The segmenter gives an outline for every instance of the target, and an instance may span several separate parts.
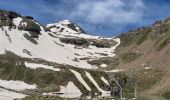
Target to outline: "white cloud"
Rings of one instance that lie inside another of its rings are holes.
[[[61,4],[56,4],[56,6],[48,6],[44,3],[37,5],[37,8],[39,8],[39,12],[47,13],[57,17],[60,16],[60,17],[65,16],[73,20],[82,20],[92,24],[101,24],[111,23],[115,25],[119,24],[120,25],[124,24],[135,23],[141,21],[143,16],[143,13],[146,7],[144,5],[143,0],[63,0]]]
[[[104,23],[109,22],[107,23],[122,24],[133,23],[141,20],[143,15],[143,11],[145,8],[144,4],[143,4],[142,0],[85,0],[83,1],[78,3],[78,5],[72,10],[71,15],[74,18],[80,18],[80,17],[84,19],[90,23]]]
[[[144,5],[144,0],[59,0],[60,2],[59,4],[58,1],[50,4],[46,4],[49,2],[41,2],[40,4],[35,6],[36,10],[36,14],[50,16],[50,19],[54,19],[52,20],[55,21],[65,19],[70,19],[72,20],[81,26],[87,32],[99,35],[100,34],[106,34],[105,32],[112,34],[116,33],[123,32],[128,29],[128,31],[131,24],[133,28],[134,25],[142,25],[148,22],[143,19],[151,13],[145,14],[143,13],[147,11],[148,7]]]

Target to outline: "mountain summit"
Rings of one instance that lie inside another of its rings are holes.
[[[83,30],[77,25],[72,22],[73,21],[67,20],[62,20],[56,23],[51,24],[47,24],[47,26],[45,26],[53,32],[57,34],[65,33],[70,34],[74,33],[75,34],[86,34],[84,30]]]

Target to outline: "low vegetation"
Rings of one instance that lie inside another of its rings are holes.
[[[12,21],[14,17],[15,18],[16,18],[20,16],[18,13],[10,11],[0,10],[0,27],[5,26],[9,26],[9,28],[13,28],[16,27]]]
[[[142,55],[137,53],[131,52],[128,53],[125,53],[120,55],[120,58],[123,63],[129,63],[137,59]]]
[[[49,62],[43,60],[41,61],[40,59],[35,60],[24,58],[19,57],[12,53],[8,52],[6,54],[2,55],[0,55],[0,79],[9,80],[18,80],[23,81],[29,84],[34,84],[38,85],[38,93],[47,92],[55,92],[59,91],[59,86],[66,86],[69,81],[71,81],[79,88],[82,93],[86,93],[88,92],[85,87],[81,84],[79,80],[77,80],[76,76],[69,70],[72,69],[80,73],[82,73],[81,74],[83,78],[87,83],[92,90],[93,93],[98,92],[97,88],[94,85],[88,78],[85,74],[85,71],[87,71],[94,74],[91,74],[99,85],[100,86],[104,86],[103,82],[100,79],[101,76],[107,77],[107,74],[103,73],[105,72],[95,71],[86,70],[78,68],[77,68],[67,65],[61,65],[54,63],[49,63],[52,65],[60,68],[62,70],[60,71],[55,71],[41,68],[35,69],[31,69],[25,66],[25,61],[29,62],[40,63],[44,63],[48,64]],[[28,93],[30,93],[26,91],[22,91],[27,94]]]
[[[67,99],[56,96],[28,96],[25,98],[21,100],[65,100]],[[66,100],[70,100],[72,99],[68,99]]]
[[[166,91],[162,96],[163,96],[168,99],[170,99],[170,91]]]
[[[138,80],[138,91],[141,92],[145,90],[147,90],[151,88],[153,86],[158,82],[160,81],[163,76],[163,72],[160,70],[154,70],[150,69],[148,70],[143,70],[136,72],[136,77],[135,75],[137,82]]]
[[[60,38],[60,41],[67,44],[72,44],[77,46],[81,46],[88,47],[90,45],[95,46],[99,48],[109,48],[115,45],[116,45],[115,41],[109,40],[103,40],[105,39],[101,40],[95,39],[89,39],[79,38],[75,38],[71,37],[73,38]]]
[[[148,35],[151,31],[152,29],[148,27],[146,28],[140,28],[134,31],[132,31],[125,33],[120,36],[121,42],[120,46],[123,47],[130,46],[128,45],[134,44],[139,45],[145,41],[148,37]]]
[[[32,43],[37,45],[38,43],[34,38],[25,33],[23,36],[29,41]]]
[[[134,45],[139,45],[143,43],[144,41],[148,39],[148,40],[152,40],[155,44],[155,46],[154,46],[157,51],[160,51],[169,44],[170,40],[170,19],[168,18],[163,21],[158,21],[154,23],[152,27],[146,27],[140,28],[134,31],[129,31],[131,32],[124,33],[121,35],[120,36],[121,42],[120,47],[126,47],[133,44]]]
[[[88,46],[89,44],[89,43],[86,39],[82,38],[60,38],[60,41],[67,44],[72,44],[78,46]]]
[[[99,68],[101,64],[106,64],[107,65],[107,69],[111,69],[116,68],[116,65],[117,67],[120,63],[120,62],[119,58],[111,57],[105,57],[101,58],[98,58],[100,59],[88,61],[89,64],[98,66]]]
[[[163,35],[165,36],[160,37],[157,41],[156,46],[157,44],[156,49],[159,51],[163,49],[163,48],[167,46],[170,42],[170,32],[168,32]]]

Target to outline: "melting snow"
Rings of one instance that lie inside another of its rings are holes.
[[[36,85],[34,84],[35,85],[30,85],[21,81],[17,81],[9,80],[11,81],[4,80],[0,80],[0,86],[5,88],[19,91],[21,90],[32,89],[36,89]]]
[[[86,72],[85,71],[86,75],[96,87],[101,93],[102,91],[102,95],[110,95],[110,91],[106,91],[101,89],[97,83],[91,75],[90,73]]]
[[[68,85],[66,86],[60,86],[60,90],[61,91],[57,92],[43,93],[43,95],[56,95],[62,97],[67,97],[65,98],[69,97],[67,98],[73,98],[80,97],[82,94],[79,89],[75,86],[73,82],[68,82]],[[56,94],[59,93],[63,93],[65,94],[58,95]]]
[[[17,99],[21,98],[19,99],[26,97],[26,95],[18,93],[17,93],[10,91],[0,88],[0,100],[13,100],[17,98]]]
[[[102,64],[99,66],[103,67],[107,67],[107,65],[106,64]]]
[[[61,64],[66,64],[74,66],[81,68],[91,69],[95,69],[98,67],[89,64],[89,63],[86,62],[89,60],[78,60],[81,58],[87,58],[94,59],[102,57],[104,57],[104,56],[100,54],[103,53],[109,54],[107,55],[111,57],[115,56],[114,51],[116,47],[120,44],[120,39],[113,39],[119,43],[117,45],[110,48],[98,48],[94,46],[89,46],[89,48],[85,48],[77,49],[76,50],[75,45],[67,44],[63,43],[57,38],[52,37],[43,30],[42,29],[41,34],[38,39],[34,39],[36,40],[38,44],[36,45],[32,43],[23,36],[25,33],[28,34],[30,34],[26,31],[22,31],[14,29],[11,29],[11,31],[8,30],[8,27],[3,27],[7,32],[10,37],[12,42],[10,43],[7,36],[5,34],[5,30],[4,32],[1,28],[0,31],[0,36],[1,34],[0,41],[0,46],[1,44],[0,50],[0,54],[4,54],[5,51],[10,51],[22,57],[33,58],[40,58],[49,61],[55,62]],[[78,34],[72,33],[71,37],[72,36],[86,38],[100,39],[99,38],[98,36],[92,36],[84,34]],[[19,18],[15,19],[14,20],[15,24],[18,24],[21,19]],[[64,37],[69,34],[70,35],[69,33],[62,33],[64,34],[57,36],[59,37],[63,36]],[[30,52],[31,56],[26,53],[23,52],[23,50],[26,50]],[[75,58],[79,59],[77,60],[79,61],[74,61]],[[63,45],[64,46],[59,46],[59,45]],[[49,68],[52,69],[52,67]],[[77,54],[79,55],[74,55]]]
[[[74,74],[77,78],[85,87],[88,91],[91,91],[91,89],[88,85],[84,80],[81,75],[81,74],[74,70],[72,70],[70,69],[71,72],[74,73]]]
[[[113,69],[115,70],[105,71],[106,72],[111,72],[115,73],[116,72],[120,72],[124,70],[125,69]]]
[[[55,71],[60,71],[60,69],[59,68],[55,68],[52,66],[40,64],[31,63],[25,62],[25,66],[30,68],[33,69],[41,68],[54,70]]]
[[[68,82],[67,86],[60,86],[60,92],[58,93],[65,93],[63,94],[72,93],[80,93],[81,94],[80,90],[75,86],[73,82]]]
[[[19,26],[19,25],[22,20],[22,18],[20,17],[15,18],[13,19],[13,23],[17,26]]]
[[[101,79],[105,84],[109,85],[108,79],[107,81],[102,75]]]

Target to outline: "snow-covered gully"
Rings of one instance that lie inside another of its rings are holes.
[[[76,88],[76,86],[73,82],[69,81],[71,82],[67,82],[69,83],[65,86],[60,86],[60,91],[59,92],[55,92],[43,93],[43,95],[45,95],[56,96],[56,95],[61,97],[72,98],[76,98],[81,96],[82,94],[80,90],[79,90],[77,86]]]
[[[89,72],[86,71],[86,73],[85,71],[86,75],[89,79],[96,87],[102,94],[103,95],[110,95],[110,91],[106,91],[100,88],[96,81],[94,79]]]
[[[84,80],[81,75],[81,74],[74,70],[72,70],[70,69],[71,72],[74,73],[75,77],[83,84],[88,91],[91,91],[91,89],[88,85]]]

